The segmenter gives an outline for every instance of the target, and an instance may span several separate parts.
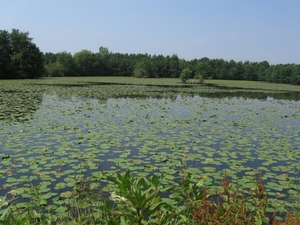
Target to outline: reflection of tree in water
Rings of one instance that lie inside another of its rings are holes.
[[[172,85],[165,87],[158,85],[147,85],[125,84],[114,83],[96,82],[88,82],[90,83],[74,84],[46,84],[40,85],[48,88],[47,93],[51,93],[56,95],[60,98],[65,99],[69,99],[73,97],[83,98],[89,98],[101,100],[106,100],[110,98],[133,98],[140,99],[155,98],[159,99],[166,98],[176,100],[179,92],[173,91]]]
[[[153,93],[156,93],[156,96],[159,96],[159,93],[168,93],[168,97],[172,98],[172,93],[176,96],[179,94],[185,96],[197,96],[211,98],[239,98],[252,99],[267,100],[268,98],[272,98],[276,100],[291,100],[300,101],[300,92],[278,92],[270,90],[256,89],[231,88],[213,87],[212,89],[200,90],[195,89],[191,88],[173,87],[164,87],[159,89],[152,89]]]
[[[185,96],[198,96],[212,98],[242,98],[266,100],[266,99],[271,98],[278,100],[300,100],[300,92],[290,92],[278,91],[263,89],[255,89],[231,87],[227,87],[208,84],[202,85],[186,85],[182,86],[170,85],[157,85],[116,83],[110,82],[85,82],[87,83],[73,84],[43,84],[43,86],[50,87],[55,90],[55,94],[62,98],[70,98],[74,96],[81,98],[94,98],[100,100],[106,100],[109,98],[140,98],[138,99],[155,98],[159,99],[164,98],[175,100],[178,95]]]
[[[243,98],[254,99],[267,100],[268,98],[272,98],[276,100],[292,100],[299,101],[300,99],[300,92],[290,91],[292,92],[286,91],[280,91],[265,89],[259,89],[236,87],[232,87],[220,86],[212,84],[206,84],[207,87],[212,87],[214,91],[212,92],[204,92],[199,94],[199,96],[203,97],[222,98],[229,98],[234,97],[239,98],[239,97]]]
[[[38,91],[34,92],[34,91],[9,90],[0,90],[0,123],[23,122],[31,119],[32,114],[37,110],[42,101],[43,93]]]

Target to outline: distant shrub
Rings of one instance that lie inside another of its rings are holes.
[[[190,79],[192,78],[193,72],[191,69],[187,68],[188,69],[185,69],[181,72],[180,77],[179,77],[182,82],[185,83]]]
[[[195,75],[194,78],[195,79],[197,79],[198,80],[200,84],[204,83],[204,77],[200,74],[199,73]]]

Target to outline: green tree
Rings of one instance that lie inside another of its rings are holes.
[[[153,71],[152,70],[151,61],[146,59],[144,59],[136,63],[134,70],[134,77],[143,78],[150,78],[154,77]]]
[[[40,76],[44,73],[43,56],[42,52],[39,49],[32,41],[32,38],[28,38],[29,32],[21,32],[16,29],[12,29],[11,34],[7,31],[0,31],[0,57],[1,61],[0,66],[0,78],[36,78]]]
[[[134,69],[134,77],[139,78],[147,78],[149,75],[146,69],[142,67],[138,67]]]
[[[244,68],[243,79],[245,80],[249,80],[254,81],[258,80],[257,68],[257,64],[259,64],[255,62],[255,63],[247,61],[244,64]]]
[[[61,70],[62,76],[72,76],[76,75],[76,67],[75,62],[71,53],[64,51],[56,54],[57,62],[60,66],[62,70],[62,72]]]
[[[91,51],[87,50],[82,50],[82,51],[75,53],[73,57],[77,70],[77,74],[80,76],[92,76],[97,75],[98,61],[95,55]]]
[[[57,54],[51,52],[47,52],[43,54],[43,60],[45,65],[56,62],[57,60]]]
[[[10,35],[8,31],[1,31],[0,29],[0,78],[9,78],[12,71],[11,67],[10,56],[12,51],[10,42]]]
[[[58,62],[51,62],[53,63],[46,64],[45,67],[46,75],[50,77],[60,77],[64,76],[64,70],[63,65],[62,65]]]
[[[182,82],[185,83],[186,83],[188,79],[192,78],[193,74],[193,71],[191,69],[187,68],[185,69],[181,72],[180,77],[179,77]]]
[[[206,79],[210,78],[211,76],[212,78],[212,72],[213,68],[211,66],[209,62],[205,61],[201,61],[197,63],[196,68],[196,72],[202,74],[202,76]]]
[[[267,80],[266,79],[266,72],[270,65],[269,64],[267,61],[262,61],[264,62],[260,62],[258,65],[257,74],[258,72],[258,80],[263,81]]]
[[[195,77],[193,78],[198,80],[200,84],[204,83],[204,77],[199,73],[198,73],[194,76]]]
[[[110,67],[109,66],[109,61],[112,55],[112,53],[106,47],[100,46],[99,49],[98,53],[95,54],[96,59],[97,63],[97,67],[96,72],[97,75],[112,75],[112,72]]]
[[[100,56],[105,57],[107,57],[110,53],[107,47],[100,46],[99,48],[99,52],[98,52]]]
[[[300,85],[300,65],[297,65],[293,64],[292,72],[291,73],[290,84],[299,85]]]
[[[167,59],[162,55],[154,55],[151,59],[153,67],[154,75],[156,77],[169,77],[169,68],[170,70]]]
[[[175,54],[173,54],[170,59],[170,77],[174,78],[178,78],[180,75],[180,64],[178,56]]]

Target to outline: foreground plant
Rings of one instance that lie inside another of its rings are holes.
[[[111,196],[112,206],[107,201],[107,208],[109,208],[110,219],[117,215],[120,216],[121,224],[166,224],[166,222],[170,222],[174,216],[172,207],[162,200],[161,193],[167,193],[175,189],[175,187],[162,188],[160,180],[156,175],[153,175],[149,181],[147,178],[134,178],[130,172],[126,171],[123,175],[118,173],[116,177],[108,177],[109,180],[116,184],[118,188],[116,192],[111,192]],[[115,205],[114,209],[112,205]]]
[[[196,209],[193,210],[193,215],[198,224],[234,224],[238,225],[243,224],[262,224],[267,222],[266,216],[267,200],[267,195],[265,191],[265,187],[262,183],[261,174],[257,182],[255,192],[251,191],[250,196],[246,197],[240,193],[239,189],[233,187],[225,171],[224,178],[222,184],[223,192],[219,192],[215,198],[215,202],[213,199],[208,200],[205,198],[206,192],[204,192],[204,196],[201,201],[196,205],[190,206]]]
[[[109,199],[104,197],[102,189],[98,186],[93,186],[89,180],[78,181],[73,191],[62,192],[57,200],[60,204],[57,208],[52,208],[45,202],[39,187],[30,187],[27,194],[30,198],[30,202],[20,208],[16,205],[12,204],[6,199],[2,199],[1,206],[0,224],[6,225],[25,224],[91,224],[114,225],[149,224],[162,225],[191,224],[189,225],[204,224],[240,225],[244,224],[255,225],[265,224],[270,225],[293,225],[300,224],[300,218],[288,212],[284,221],[277,221],[276,215],[276,211],[268,219],[267,212],[268,204],[266,188],[263,183],[261,173],[258,178],[254,188],[248,191],[247,196],[231,183],[226,171],[221,185],[223,189],[212,196],[208,188],[204,186],[202,181],[194,182],[194,177],[189,173],[183,170],[181,180],[178,184],[165,187],[162,182],[165,177],[153,175],[149,178],[143,177],[136,177],[128,171],[123,173],[119,173],[114,176],[109,176],[107,179],[113,183],[113,189],[110,193]]]
[[[223,190],[217,194],[215,202],[213,199],[207,200],[205,191],[204,193],[202,201],[195,205],[190,205],[194,209],[192,213],[197,223],[202,225],[209,224],[235,225],[254,224],[259,225],[263,224],[274,225],[293,225],[300,224],[300,217],[294,217],[291,213],[287,213],[286,217],[284,221],[276,221],[276,209],[270,218],[268,218],[267,213],[268,201],[266,188],[262,181],[262,174],[259,175],[254,190],[249,190],[249,194],[247,197],[239,191],[238,187],[233,187],[225,171],[222,186]]]

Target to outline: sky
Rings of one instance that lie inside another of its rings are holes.
[[[65,51],[73,54],[85,49],[97,53],[100,46],[106,47],[112,52],[129,53],[147,53],[153,55],[168,55],[177,54],[179,58],[190,60],[197,58],[207,57],[211,59],[219,59],[241,61],[260,62],[266,60],[271,64],[292,63],[300,64],[300,0],[84,0],[0,0],[0,30],[7,30],[18,29],[23,32],[29,32],[29,36],[42,52],[51,52],[55,53]]]

